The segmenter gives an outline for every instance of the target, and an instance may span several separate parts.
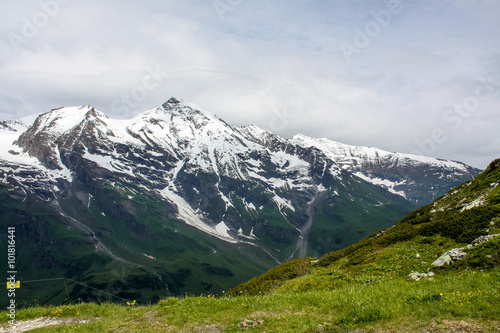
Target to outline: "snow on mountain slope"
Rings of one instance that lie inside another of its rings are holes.
[[[346,169],[352,169],[359,165],[377,163],[382,160],[389,161],[393,164],[403,165],[406,163],[419,163],[466,171],[468,167],[463,163],[424,156],[410,154],[390,152],[380,149],[372,147],[360,146],[355,146],[344,144],[324,138],[315,139],[301,134],[297,134],[288,142],[306,147],[313,146],[321,150],[331,158],[341,165]]]
[[[295,233],[307,219],[291,216],[306,211],[306,206],[318,193],[326,191],[335,182],[343,184],[351,175],[413,202],[428,201],[449,187],[450,180],[460,180],[475,171],[461,163],[406,154],[392,153],[375,148],[351,146],[325,139],[315,139],[299,134],[288,140],[252,125],[237,127],[229,125],[210,112],[200,111],[191,104],[172,98],[159,107],[146,111],[130,119],[124,120],[112,119],[89,105],[59,108],[43,114],[14,121],[0,123],[1,139],[0,156],[3,181],[7,183],[9,175],[15,175],[13,165],[23,165],[38,174],[35,178],[50,179],[52,186],[44,192],[54,191],[62,184],[54,185],[58,178],[72,184],[75,177],[89,183],[86,166],[97,173],[91,177],[104,179],[116,177],[118,181],[135,183],[158,195],[172,206],[177,218],[207,233],[231,243],[249,238],[242,233],[254,235],[252,241],[260,238],[265,229],[257,219],[265,217],[257,207],[273,206]],[[18,183],[34,183],[17,176]],[[335,188],[332,192],[338,194],[339,189]]]
[[[180,172],[184,177],[188,174],[196,176],[200,173],[215,175],[212,185],[206,182],[192,189],[197,191],[212,187],[211,200],[223,201],[224,212],[234,206],[230,193],[220,185],[222,177],[262,184],[273,189],[265,192],[281,212],[283,206],[294,210],[289,200],[276,193],[276,188],[293,187],[307,188],[313,186],[308,174],[309,164],[296,156],[283,152],[270,153],[267,148],[242,136],[238,130],[211,114],[194,109],[187,104],[172,98],[160,107],[145,112],[129,120],[115,120],[89,106],[60,108],[38,116],[31,127],[8,136],[9,145],[14,148],[36,169],[52,175],[51,179],[63,173],[69,182],[81,164],[77,160],[81,158],[102,170],[118,175],[124,179],[146,183],[177,209],[176,217],[203,231],[230,242],[235,241],[228,231],[234,235],[241,226],[235,225],[229,227],[198,212],[197,202],[186,196],[185,179],[178,179]],[[274,170],[271,178],[264,169],[270,165]]]
[[[34,121],[38,115],[34,115],[20,119],[0,122],[0,135],[1,139],[0,152],[0,159],[17,163],[26,164],[34,164],[39,163],[39,161],[27,155],[22,153],[21,149],[17,146],[13,144],[20,134],[26,130]]]
[[[464,177],[471,177],[479,171],[463,163],[418,155],[390,152],[372,147],[346,145],[338,142],[323,138],[319,139],[309,137],[302,134],[297,134],[287,141],[291,144],[307,147],[314,147],[320,150],[344,169],[349,171],[358,177],[373,184],[387,189],[392,193],[399,195],[416,203],[423,200],[434,199],[437,193],[442,191],[439,185],[432,184],[435,180],[429,182],[428,178],[448,179],[453,182]],[[428,186],[429,192],[423,199],[421,193],[413,194],[414,187],[421,185]],[[460,181],[455,182],[457,186]]]
[[[264,130],[254,125],[248,125],[246,126],[234,128],[246,138],[263,146],[268,147],[275,145],[278,143],[285,144],[286,140],[282,138],[277,135]]]
[[[45,178],[51,182],[55,182],[57,178],[71,179],[71,175],[66,169],[60,170],[50,170],[43,165],[40,160],[23,151],[15,142],[23,132],[25,132],[35,121],[39,115],[38,114],[26,117],[15,120],[0,122],[0,168],[3,172],[3,181],[6,182],[6,177],[19,177],[15,175],[24,174],[38,175],[39,181]]]
[[[50,133],[56,137],[73,128],[83,121],[83,120],[92,109],[88,104],[84,106],[74,107],[66,107],[55,109],[50,112],[45,114],[42,116],[37,118],[33,126],[34,134],[41,132]],[[99,114],[99,116],[105,117],[105,114]]]

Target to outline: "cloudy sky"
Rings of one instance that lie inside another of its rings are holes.
[[[234,125],[254,124],[288,138],[297,133],[328,138],[348,144],[374,146],[385,150],[420,154],[462,161],[484,169],[492,159],[500,157],[500,2],[496,0],[189,0],[182,1],[136,0],[25,0],[0,2],[0,120],[13,119],[63,106],[90,104],[112,117],[126,118],[160,105],[172,96],[195,103]]]

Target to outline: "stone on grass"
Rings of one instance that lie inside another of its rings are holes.
[[[431,266],[440,267],[444,266],[445,265],[449,265],[452,261],[452,259],[448,253],[445,253],[432,263]]]

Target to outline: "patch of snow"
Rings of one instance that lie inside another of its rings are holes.
[[[261,166],[261,165],[260,161],[258,161],[253,159],[249,159],[244,161],[246,162],[246,163],[251,165],[256,168],[260,168]]]
[[[246,198],[241,198],[242,201],[245,206],[246,211],[250,214],[252,214],[253,213],[249,210],[253,210],[256,213],[258,214],[257,210],[254,204],[252,203],[248,203],[246,202]]]
[[[275,188],[281,188],[286,187],[287,183],[288,184],[287,180],[275,178],[274,177],[270,177],[269,179],[268,177],[268,184],[274,187]]]
[[[393,182],[387,179],[383,179],[376,177],[371,178],[367,176],[361,172],[357,171],[359,172],[352,173],[356,176],[362,179],[375,185],[384,187],[385,188],[390,192],[397,195],[401,196],[406,199],[406,193],[403,191],[395,191],[394,187],[405,183],[407,181],[405,180],[398,182]]]
[[[135,176],[131,168],[127,166],[115,159],[109,155],[102,155],[90,154],[86,148],[83,158],[94,162],[103,168],[113,172],[119,172],[117,173],[127,174],[133,177]]]
[[[227,212],[228,207],[234,207],[234,206],[228,197],[225,196],[219,188],[219,194],[222,199],[225,203],[225,209]],[[217,187],[218,189],[218,185],[217,183]]]
[[[327,190],[327,188],[322,185],[324,184],[320,184],[318,187],[318,191],[321,192],[323,192]]]
[[[215,226],[215,230],[222,236],[226,238],[232,238],[228,233],[229,229],[230,230],[224,222],[223,221],[221,222]]]
[[[295,212],[295,209],[292,204],[291,201],[285,199],[279,196],[275,193],[274,194],[273,201],[276,203],[280,211],[280,212],[284,213],[280,210],[284,207],[289,209],[294,212]]]
[[[246,203],[246,205],[247,207],[256,211],[257,210],[254,204],[252,203]]]
[[[195,212],[191,206],[180,196],[168,187],[167,187],[160,191],[160,193],[164,198],[173,203],[177,207],[178,211],[177,218],[194,227],[202,231],[217,237],[228,242],[233,243],[238,242],[227,234],[228,227],[225,233],[224,230],[224,226],[219,223],[216,228],[215,229],[210,226],[203,221],[201,216]]]
[[[258,239],[253,232],[253,226],[252,228],[249,235],[248,236],[243,234],[243,231],[241,227],[240,227],[238,231],[238,235],[239,237],[243,237],[245,238],[255,240],[253,239]]]
[[[257,238],[254,233],[254,229],[252,226],[250,233],[250,237],[252,238],[256,238],[257,240]]]
[[[164,154],[158,152],[152,151],[148,151],[149,154],[156,157],[164,156]]]

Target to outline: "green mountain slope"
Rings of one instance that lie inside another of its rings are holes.
[[[237,247],[201,232],[181,221],[171,218],[166,206],[154,198],[140,192],[131,193],[120,183],[112,187],[104,185],[92,192],[101,195],[83,206],[75,195],[61,200],[60,208],[50,205],[36,196],[28,194],[24,201],[12,200],[13,189],[2,185],[0,189],[0,218],[3,226],[15,227],[17,279],[23,284],[17,295],[24,305],[39,302],[43,304],[60,304],[68,301],[64,283],[61,278],[67,278],[69,300],[101,301],[118,301],[122,298],[133,299],[142,302],[156,302],[163,297],[182,294],[186,292],[199,294],[212,290],[219,291],[255,276],[276,263],[258,247],[246,244]],[[1,267],[7,267],[7,256],[3,256],[0,260]],[[9,300],[3,296],[0,300],[1,307]],[[1,241],[6,247],[7,239],[6,232]],[[77,221],[87,221],[85,226]],[[77,193],[81,189],[72,189]],[[123,205],[128,211],[122,210]]]
[[[277,208],[272,198],[275,194],[265,190],[263,186],[244,186],[238,191],[234,190],[235,183],[220,184],[219,188],[228,187],[228,196],[234,203],[227,211],[225,221],[229,223],[233,220],[249,221],[255,225],[242,228],[245,235],[254,232],[258,236],[247,242],[230,243],[203,232],[175,218],[175,207],[142,186],[117,176],[103,175],[82,160],[73,182],[53,201],[54,193],[32,186],[32,191],[24,191],[14,185],[0,184],[0,222],[3,227],[16,227],[18,248],[17,259],[18,278],[24,284],[20,294],[26,303],[59,304],[67,298],[88,301],[107,301],[128,298],[143,302],[155,302],[165,296],[177,296],[185,294],[219,293],[262,273],[293,256],[299,256],[297,239],[299,232],[293,224],[307,219],[307,214],[300,206],[306,206],[308,202],[297,197],[295,211]],[[345,185],[338,180],[332,181],[331,188],[314,207],[315,215],[310,236],[303,253],[323,254],[330,248],[342,248],[381,228],[391,224],[410,210],[409,203],[390,193],[345,173]],[[206,208],[207,215],[219,206],[213,198]],[[257,205],[255,211],[245,206],[244,199]],[[322,237],[327,232],[336,234],[336,239]],[[61,278],[68,278],[68,293]],[[6,266],[7,258],[2,256],[0,264]],[[6,233],[0,240],[0,244],[6,244]],[[336,211],[334,216],[328,213],[333,206]],[[4,305],[5,300],[0,298],[0,305]],[[371,214],[362,214],[369,209]]]
[[[138,306],[132,301],[119,304],[99,304],[91,303],[73,304],[56,307],[31,307],[17,312],[15,326],[26,327],[34,322],[51,320],[56,325],[39,328],[37,332],[221,332],[426,332],[497,332],[500,325],[500,183],[500,159],[491,163],[488,168],[474,179],[454,189],[432,203],[409,214],[392,228],[384,229],[344,249],[329,253],[320,258],[307,258],[293,259],[219,296],[208,294],[200,296],[168,297],[155,304]],[[9,330],[10,313],[0,312],[0,329]],[[450,256],[449,265],[435,266],[445,256]]]
[[[299,292],[311,290],[329,290],[333,286],[362,281],[369,283],[407,277],[413,272],[444,274],[466,270],[487,270],[500,268],[500,237],[496,237],[484,243],[462,250],[468,254],[464,259],[458,260],[447,266],[437,267],[430,265],[442,254],[454,248],[465,247],[481,235],[494,235],[500,233],[500,160],[494,160],[486,170],[474,179],[459,186],[433,202],[409,214],[393,227],[382,230],[344,249],[326,254],[319,259],[311,258],[295,259],[274,268],[266,273],[247,282],[230,291],[231,295],[257,295],[275,290]]]

